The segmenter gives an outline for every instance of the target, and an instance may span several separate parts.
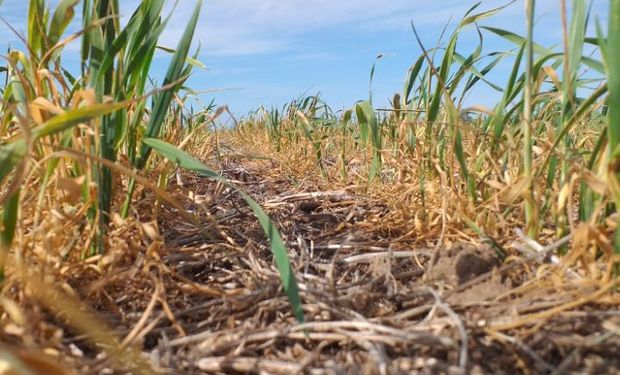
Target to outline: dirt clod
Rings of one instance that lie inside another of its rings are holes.
[[[475,246],[463,243],[456,243],[449,248],[445,248],[440,251],[436,264],[432,268],[428,276],[428,281],[442,281],[453,287],[459,286],[469,281],[478,276],[491,271],[501,263],[493,249],[487,246]]]

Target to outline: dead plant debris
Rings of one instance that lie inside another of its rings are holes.
[[[67,285],[63,293],[80,299],[125,348],[136,348],[139,357],[159,372],[172,374],[223,373],[316,374],[567,374],[571,373],[610,374],[620,372],[620,302],[612,279],[581,278],[582,270],[574,264],[554,263],[545,255],[556,248],[532,245],[518,236],[497,240],[512,253],[503,263],[492,246],[473,237],[446,236],[443,245],[415,237],[396,217],[389,193],[360,194],[357,188],[326,189],[319,179],[292,180],[274,172],[272,161],[236,161],[240,164],[222,168],[224,174],[259,200],[279,226],[289,249],[299,282],[307,322],[300,325],[293,318],[261,229],[237,194],[208,179],[185,173],[171,182],[170,191],[196,218],[200,226],[182,219],[175,208],[162,203],[155,216],[147,213],[155,198],[144,192],[137,209],[139,221],[112,219],[111,252],[105,256],[64,264],[55,275]],[[6,288],[5,313],[1,320],[3,341],[27,348],[36,348],[60,359],[81,374],[141,373],[129,356],[115,358],[67,323],[67,316],[55,314],[16,276]],[[47,263],[30,264],[31,270],[58,265],[48,257]]]

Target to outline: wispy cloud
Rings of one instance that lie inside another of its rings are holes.
[[[458,20],[474,2],[459,0],[439,0],[435,1],[421,0],[286,0],[209,0],[204,2],[203,12],[196,36],[203,46],[204,54],[210,56],[243,56],[274,53],[298,49],[299,39],[306,35],[321,31],[336,33],[366,33],[370,31],[381,32],[409,29],[411,20],[422,29],[445,24],[449,19]],[[195,2],[191,0],[182,0],[178,4],[162,40],[165,45],[174,46],[178,41]],[[23,0],[5,0],[0,9],[0,14],[22,30],[28,7]],[[139,0],[121,1],[121,12],[125,20],[139,4]],[[510,16],[523,12],[519,1],[500,15],[510,23]],[[509,0],[485,0],[479,9],[488,9],[507,3]],[[604,0],[594,0],[595,5]],[[170,1],[168,9],[175,3]]]
[[[402,87],[403,74],[420,53],[410,29],[413,20],[427,48],[434,46],[445,24],[450,21],[453,26],[476,1],[469,0],[204,0],[203,11],[194,41],[201,43],[202,59],[210,69],[206,71],[198,70],[192,78],[192,83],[196,89],[243,87],[243,91],[217,92],[217,101],[231,104],[237,111],[254,108],[261,103],[278,105],[309,88],[320,89],[332,104],[347,106],[367,94],[369,70],[375,56],[381,52],[393,52],[397,55],[382,60],[377,69],[373,87],[376,98],[387,98]],[[537,40],[546,45],[557,44],[560,39],[558,0],[537,1]],[[176,2],[177,6],[160,43],[170,47],[176,47],[197,0],[168,0],[167,13]],[[525,24],[523,0],[518,0],[506,10],[482,23],[522,33]],[[4,0],[0,14],[19,30],[25,32],[28,5],[26,0]],[[478,34],[472,31],[459,35],[459,52],[471,51],[478,44]],[[485,33],[485,49],[503,50],[514,46],[498,37]],[[125,23],[141,0],[121,0],[121,23]],[[595,14],[605,23],[610,0],[592,0]],[[170,55],[162,53],[157,55],[152,74],[157,79],[165,69]],[[4,26],[0,25],[0,32],[4,33],[0,45],[16,44],[17,38]],[[506,4],[510,0],[483,0],[476,12]],[[500,65],[491,79],[503,82],[506,70]],[[82,26],[77,18],[69,32],[74,32]],[[492,100],[492,95],[485,92],[476,98]],[[79,49],[79,40],[67,48]],[[53,6],[59,0],[48,0]]]
[[[280,52],[294,47],[300,36],[319,31],[346,32],[368,32],[368,30],[385,31],[408,28],[411,19],[421,26],[443,24],[451,16],[460,17],[471,4],[460,0],[444,0],[433,2],[425,0],[339,0],[291,0],[287,1],[275,0],[239,0],[232,2],[224,0],[212,0],[205,3],[205,10],[196,36],[203,42],[205,54],[214,56],[233,56]],[[189,12],[180,11],[175,15],[171,24],[177,26],[168,30],[164,40],[173,43],[180,36],[184,19]],[[486,1],[491,6],[506,2],[498,0]],[[192,1],[185,0],[180,7],[191,7]]]

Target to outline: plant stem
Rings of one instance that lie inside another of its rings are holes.
[[[532,102],[534,79],[532,76],[532,69],[534,57],[533,38],[533,29],[535,0],[526,0],[525,4],[527,23],[526,58],[526,82],[524,94],[523,129],[524,144],[523,147],[523,172],[524,176],[528,181],[527,196],[524,202],[527,232],[531,238],[536,239],[537,235],[537,224],[536,211],[534,199],[534,190],[532,170],[532,117],[533,113]]]

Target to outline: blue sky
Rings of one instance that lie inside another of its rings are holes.
[[[201,59],[209,68],[195,71],[189,83],[195,90],[226,90],[202,95],[201,99],[208,102],[214,95],[217,104],[227,104],[236,114],[244,114],[260,105],[279,106],[304,93],[320,93],[334,109],[347,108],[368,97],[369,72],[376,56],[381,53],[386,55],[377,65],[372,95],[378,105],[385,104],[394,93],[402,90],[405,73],[421,52],[411,30],[411,21],[416,25],[427,48],[434,46],[444,26],[448,23],[453,26],[475,1],[453,0],[249,0],[205,0],[196,38],[202,45]],[[559,43],[561,39],[559,0],[539,0],[536,11],[536,40],[547,46]],[[523,0],[518,0],[498,15],[482,21],[481,25],[501,27],[519,33],[524,31]],[[161,44],[174,47],[195,4],[195,0],[180,0]],[[0,15],[19,30],[24,31],[27,11],[26,0],[5,0],[0,7]],[[468,97],[467,104],[492,105],[498,94],[482,86]],[[461,37],[458,51],[463,54],[470,52],[477,42],[476,34],[471,29]],[[593,15],[606,23],[609,0],[593,0]],[[488,34],[485,38],[485,51],[506,50],[512,46]],[[4,24],[0,24],[0,30],[4,36],[0,46],[5,51],[7,44],[18,45],[18,41]],[[153,76],[161,81],[168,57],[164,54],[156,58]],[[509,67],[506,63],[490,77],[496,83],[503,86]],[[486,0],[478,9],[485,10],[506,4],[507,0]],[[138,1],[122,1],[122,15],[128,17]],[[79,41],[69,48],[66,60],[76,62]]]

